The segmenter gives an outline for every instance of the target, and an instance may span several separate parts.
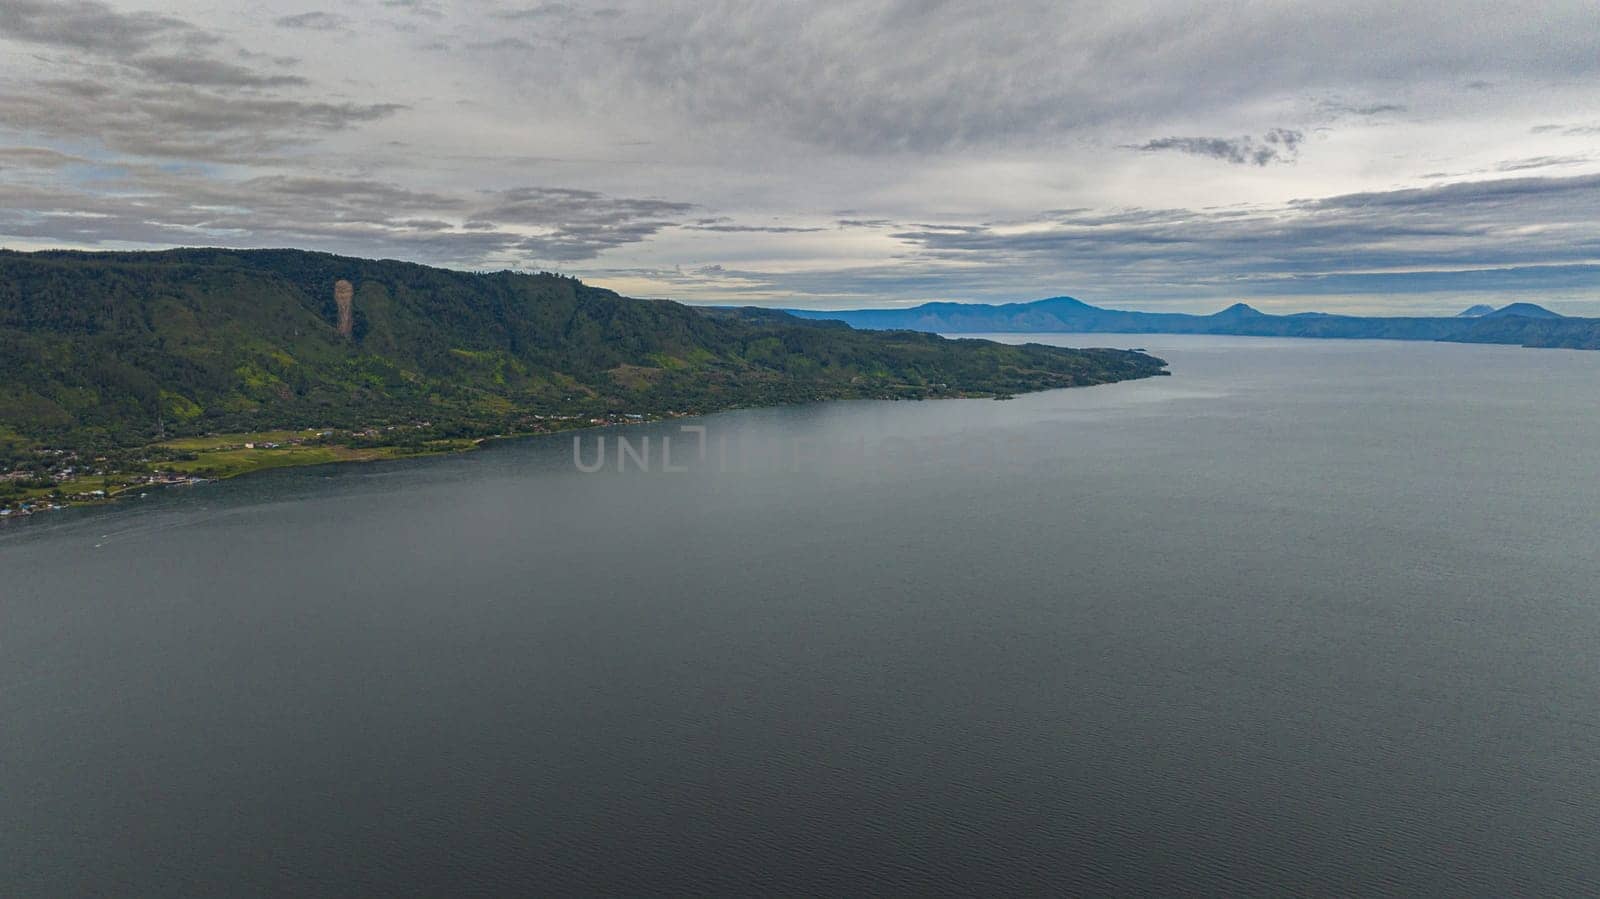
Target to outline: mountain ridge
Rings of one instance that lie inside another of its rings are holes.
[[[633,299],[556,274],[475,273],[306,251],[190,248],[154,252],[0,251],[0,458],[8,446],[122,447],[185,434],[309,427],[361,428],[428,421],[432,433],[455,437],[511,433],[610,415],[651,416],[837,398],[991,395],[1100,383],[1163,373],[1161,360],[1133,352],[1005,345],[906,332],[864,332],[771,310],[710,310],[667,301]]]
[[[1412,316],[1356,316],[1316,312],[1280,315],[1263,312],[1241,302],[1209,315],[1119,310],[1094,306],[1070,297],[1058,296],[1031,302],[997,304],[930,303],[904,309],[869,309],[836,311],[788,310],[791,314],[810,319],[840,321],[857,328],[922,330],[943,333],[1070,333],[1199,334],[1319,338],[1418,340],[1519,345],[1533,347],[1600,349],[1600,319],[1567,317],[1531,303],[1515,303],[1484,313],[1446,317]]]

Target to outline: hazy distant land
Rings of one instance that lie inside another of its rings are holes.
[[[1600,349],[1600,319],[1566,317],[1531,303],[1514,303],[1498,309],[1476,305],[1453,317],[1352,316],[1312,312],[1287,315],[1266,314],[1240,302],[1212,315],[1140,312],[1099,308],[1065,296],[1029,302],[998,305],[939,302],[903,309],[866,309],[843,311],[790,310],[795,316],[840,321],[861,329],[902,329],[943,333],[1134,333],[1413,340],[1522,345],[1532,347]]]

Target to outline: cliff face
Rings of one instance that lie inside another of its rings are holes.
[[[348,340],[353,334],[353,308],[354,288],[351,282],[343,278],[334,283],[334,297],[338,312],[337,330],[340,335]]]

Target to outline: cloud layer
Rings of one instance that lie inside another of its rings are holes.
[[[1148,141],[1136,148],[1146,152],[1171,150],[1224,161],[1235,164],[1250,164],[1264,166],[1272,162],[1293,162],[1304,137],[1303,132],[1275,127],[1268,131],[1259,141],[1249,136],[1231,138],[1166,137]]]
[[[196,0],[0,0],[0,241],[13,246],[292,245],[469,267],[559,267],[631,292],[693,300],[835,305],[950,299],[1020,299],[1063,292],[1155,308],[1249,295],[1315,306],[1434,308],[1465,292],[1494,297],[1541,290],[1580,307],[1599,253],[1600,112],[1591,2],[1459,3],[1424,10],[1381,3],[1250,2],[1210,7],[1156,0],[1114,5],[1015,0],[1000,10],[954,0],[875,0],[846,4],[621,1],[604,3],[378,0],[332,9],[203,5]]]

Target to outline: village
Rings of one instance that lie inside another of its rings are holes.
[[[419,453],[455,452],[474,448],[484,440],[536,435],[581,428],[640,424],[660,418],[677,418],[691,413],[673,412],[652,416],[639,413],[610,412],[602,414],[566,414],[530,415],[509,423],[503,432],[469,438],[439,438],[429,434],[435,428],[430,420],[346,430],[331,427],[246,434],[214,434],[174,439],[140,448],[93,454],[62,448],[41,448],[11,462],[0,462],[10,470],[0,471],[0,521],[14,520],[74,506],[102,504],[131,496],[145,496],[150,488],[196,485],[265,468],[347,461],[370,461]]]
[[[128,473],[114,470],[109,457],[103,456],[85,460],[70,450],[50,449],[38,451],[38,461],[29,466],[0,473],[0,519],[20,518],[77,505],[97,503],[144,488],[201,483],[208,479],[175,471],[153,470],[147,473]]]

